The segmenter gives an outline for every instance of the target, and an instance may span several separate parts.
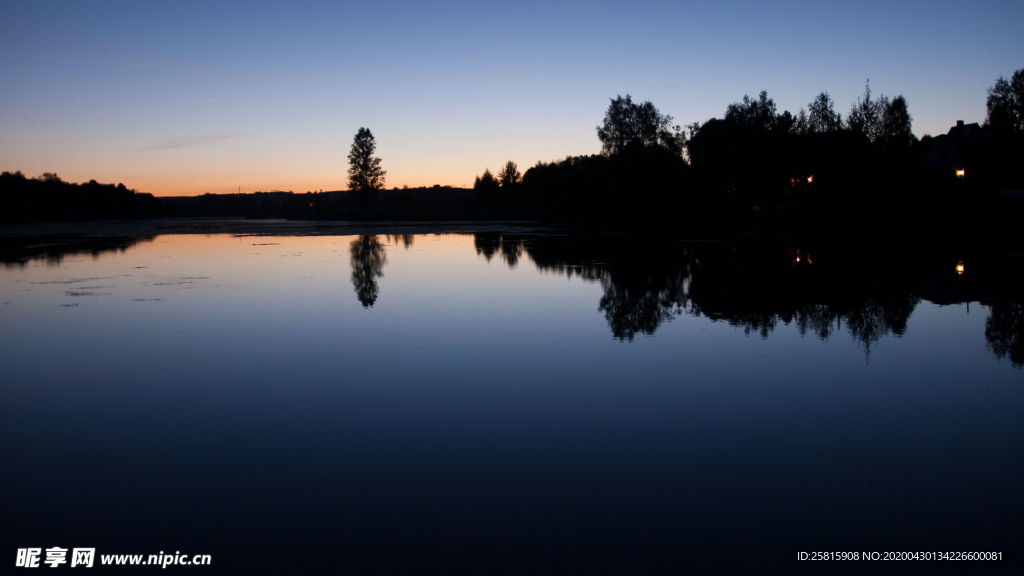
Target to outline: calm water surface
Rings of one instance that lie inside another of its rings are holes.
[[[793,549],[998,550],[1018,555],[1024,538],[1024,323],[1019,302],[999,290],[953,270],[958,261],[936,263],[938,274],[896,278],[887,270],[817,275],[828,259],[788,247],[759,252],[726,243],[631,243],[614,234],[582,239],[559,235],[239,236],[159,235],[128,242],[119,249],[25,261],[0,269],[0,472],[0,538],[9,557],[17,547],[97,547],[98,553],[152,554],[177,551],[211,554],[218,573],[420,573],[438,569],[484,573],[766,572],[808,569],[786,563]]]

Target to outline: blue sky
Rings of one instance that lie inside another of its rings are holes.
[[[781,108],[795,111],[826,89],[844,114],[870,77],[873,93],[907,97],[917,135],[943,133],[957,120],[984,121],[985,89],[1024,64],[1024,3],[862,2],[848,4],[724,2],[694,4],[677,2],[398,3],[4,2],[0,14],[0,170],[21,170],[28,175],[57,171],[65,180],[115,182],[160,195],[280,189],[299,191],[344,189],[347,152],[357,128],[367,126],[374,132],[390,185],[470,184],[475,175],[513,159],[521,166],[600,150],[595,130],[611,97],[628,93],[687,124],[721,115],[728,104],[765,89]]]

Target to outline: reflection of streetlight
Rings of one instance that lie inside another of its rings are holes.
[[[956,270],[958,274],[958,275],[962,275],[964,272],[964,265],[962,261],[961,261],[957,263]]]
[[[965,176],[965,170],[963,169],[960,169],[956,170],[956,176],[959,178],[964,178]]]

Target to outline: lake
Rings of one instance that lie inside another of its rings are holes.
[[[1019,253],[1005,248],[829,244],[750,236],[698,240],[526,226],[468,227],[254,228],[219,226],[50,237],[8,235],[0,281],[3,383],[0,389],[0,538],[8,548],[94,547],[103,554],[210,554],[205,573],[706,573],[823,572],[824,566],[792,561],[799,550],[1003,552],[1003,563],[922,561],[898,566],[933,573],[1020,570],[1024,528],[1024,316]],[[830,563],[860,574],[893,564]]]

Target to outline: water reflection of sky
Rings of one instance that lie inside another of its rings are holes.
[[[98,546],[149,553],[170,545],[211,551],[238,568],[257,546],[294,551],[308,563],[316,546],[328,546],[357,568],[364,562],[398,562],[394,549],[433,550],[420,560],[437,567],[472,550],[521,570],[556,563],[619,566],[636,557],[683,568],[726,566],[717,553],[750,549],[739,561],[768,566],[791,546],[836,544],[905,549],[923,545],[1010,549],[1021,542],[1024,389],[1021,371],[986,348],[987,305],[916,303],[901,335],[888,334],[866,347],[845,331],[824,340],[782,322],[766,338],[727,322],[685,312],[630,340],[615,338],[599,305],[608,288],[600,282],[539,269],[525,253],[511,269],[502,258],[487,259],[472,235],[419,235],[411,243],[379,235],[386,257],[373,306],[363,305],[353,284],[353,237],[242,237],[164,235],[122,251],[33,262],[0,271],[3,385],[0,389],[0,450],[6,484],[0,505],[11,513],[0,534],[12,546]]]

